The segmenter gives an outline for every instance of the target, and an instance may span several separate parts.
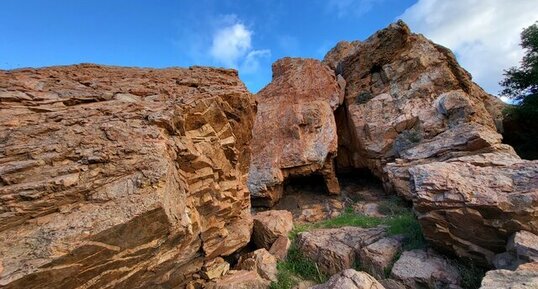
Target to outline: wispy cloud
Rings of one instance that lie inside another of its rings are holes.
[[[400,17],[409,24],[414,31],[422,33],[434,41],[452,49],[456,54],[462,66],[471,72],[475,81],[491,93],[497,94],[500,89],[498,83],[503,77],[503,70],[518,64],[523,54],[519,42],[522,29],[534,23],[538,18],[538,6],[535,0],[520,0],[516,1],[496,0],[481,1],[475,0],[453,0],[449,1],[441,0],[420,0],[408,9]]]
[[[341,17],[346,17],[351,15],[354,16],[359,16],[363,15],[372,10],[375,5],[383,1],[384,0],[328,0],[327,3],[329,10],[333,12],[336,12],[338,17],[343,18]]]
[[[224,24],[214,31],[211,45],[209,50],[209,54],[214,61],[226,67],[240,69],[244,73],[253,73],[257,71],[259,67],[259,59],[270,56],[270,50],[266,49],[254,49],[252,45],[252,36],[254,32],[246,27],[244,24],[233,15],[229,15],[221,22]]]

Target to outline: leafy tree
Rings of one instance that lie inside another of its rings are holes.
[[[513,146],[516,150],[523,158],[532,159],[538,159],[538,22],[523,30],[521,34],[521,45],[526,51],[521,63],[520,67],[513,67],[505,71],[505,79],[500,83],[504,88],[500,94],[514,99],[516,104],[505,111],[505,141]]]

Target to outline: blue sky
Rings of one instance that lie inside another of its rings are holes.
[[[283,0],[212,0],[184,1],[174,0],[1,0],[0,5],[0,69],[49,66],[87,62],[112,65],[154,67],[204,65],[238,68],[241,77],[251,91],[256,92],[271,80],[271,65],[275,60],[287,56],[320,58],[340,40],[362,40],[401,17],[414,29],[455,50],[463,66],[475,75],[475,80],[491,93],[496,93],[503,69],[516,64],[523,52],[518,47],[520,29],[538,20],[538,5],[532,0],[507,1],[503,0],[310,0],[297,1]]]

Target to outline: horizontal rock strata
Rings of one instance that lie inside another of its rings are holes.
[[[236,71],[195,67],[188,69],[147,69],[78,65],[76,66],[0,71],[0,269],[0,288],[179,288],[210,259],[230,254],[248,243],[252,227],[246,177],[249,160],[249,145],[255,110],[254,99],[239,80]]]

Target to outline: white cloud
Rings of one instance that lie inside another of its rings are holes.
[[[472,74],[475,81],[490,93],[497,94],[500,89],[498,83],[503,77],[503,70],[513,66],[517,66],[523,55],[523,51],[519,45],[521,30],[534,23],[538,18],[538,6],[536,0],[519,0],[515,1],[499,0],[420,0],[408,9],[399,17],[407,22],[413,31],[422,33],[432,40],[453,50],[457,56],[460,64]]]
[[[259,62],[260,58],[270,57],[271,53],[269,49],[264,49],[262,50],[253,50],[248,53],[245,58],[242,64],[241,63],[240,71],[244,73],[253,73],[259,70],[260,64]]]
[[[270,56],[270,50],[266,49],[258,50],[252,48],[252,39],[253,31],[250,30],[233,15],[228,15],[223,17],[222,26],[216,29],[213,35],[211,46],[209,50],[209,55],[218,63],[227,67],[232,68],[241,69],[245,73],[253,73],[257,71],[259,67],[259,62],[260,58],[266,57]]]
[[[329,0],[327,3],[330,11],[335,11],[340,18],[345,17],[349,15],[359,16],[363,15],[371,10],[374,6],[376,4],[384,0]]]

